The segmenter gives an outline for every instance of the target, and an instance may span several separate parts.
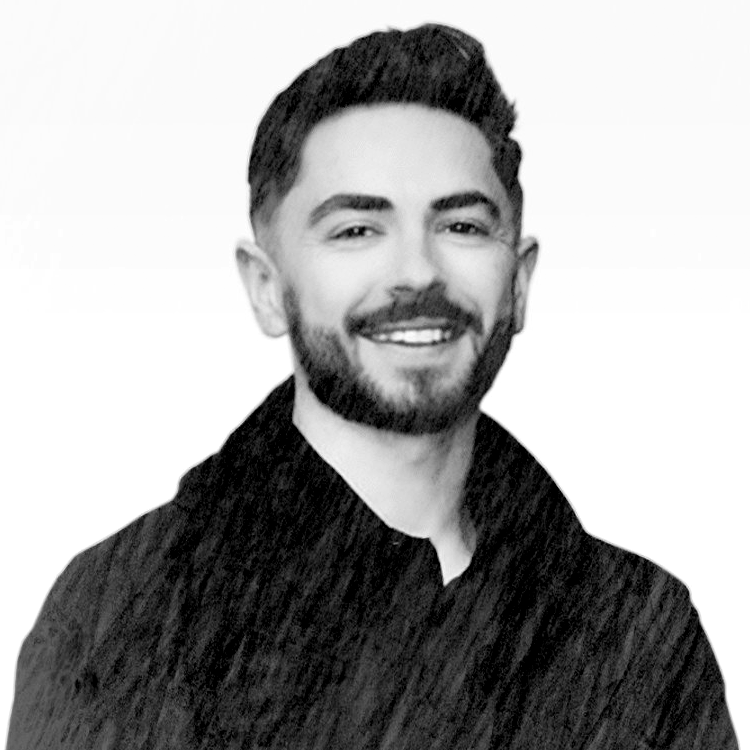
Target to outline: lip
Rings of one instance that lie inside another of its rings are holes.
[[[439,320],[420,318],[414,320],[393,322],[376,327],[360,331],[359,336],[376,345],[384,345],[402,348],[441,349],[454,343],[465,331],[466,327],[444,319]]]
[[[372,327],[365,327],[357,332],[360,336],[377,341],[379,337],[386,336],[399,332],[406,334],[413,332],[436,331],[442,332],[447,342],[453,340],[462,334],[466,328],[465,323],[445,318],[436,318],[418,317],[413,319],[384,322]]]

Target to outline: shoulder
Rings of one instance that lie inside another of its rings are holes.
[[[40,612],[31,637],[42,635],[41,631],[51,625],[56,626],[69,617],[81,622],[93,619],[100,622],[109,603],[128,595],[132,590],[146,587],[170,550],[195,522],[199,508],[200,482],[212,458],[192,469],[182,478],[178,492],[173,500],[146,513],[105,539],[77,554],[68,564],[55,581]]]
[[[9,747],[76,747],[71,731],[84,715],[89,715],[103,684],[121,684],[126,691],[140,672],[132,664],[146,664],[164,633],[169,619],[175,612],[175,592],[185,585],[181,573],[187,556],[181,553],[189,547],[194,555],[204,507],[211,504],[210,489],[214,461],[213,457],[186,473],[174,500],[147,513],[99,543],[76,555],[56,580],[45,601],[33,627],[21,646],[16,673],[15,695],[11,717]],[[62,737],[70,737],[73,744],[62,743]]]
[[[665,655],[691,634],[703,636],[688,588],[676,577],[654,562],[632,552],[606,542],[587,533],[567,499],[547,472],[526,448],[503,427],[483,416],[477,434],[482,441],[481,454],[484,465],[479,471],[484,480],[482,501],[492,515],[491,524],[499,534],[510,529],[517,548],[515,559],[527,577],[533,575],[537,588],[578,633],[588,632],[600,645],[644,636],[643,646],[652,639],[661,644]]]
[[[515,540],[510,580],[523,582],[522,595],[534,601],[534,612],[545,612],[542,644],[557,644],[557,668],[549,672],[558,680],[573,679],[581,695],[596,696],[594,713],[630,738],[646,738],[660,746],[736,747],[726,706],[722,676],[686,585],[655,562],[587,534],[568,501],[540,463],[509,432],[485,417],[479,433],[484,443],[481,455],[486,465],[478,472],[486,480],[484,500],[492,509],[499,528],[506,524],[505,538]],[[534,594],[525,593],[531,585]]]
[[[285,431],[291,423],[290,396],[291,383],[287,381],[276,389],[228,438],[220,450],[186,472],[179,482],[177,493],[171,501],[143,515],[102,541],[75,556],[55,582],[40,615],[39,621],[62,609],[76,614],[77,619],[99,618],[109,601],[127,596],[129,592],[147,591],[156,577],[170,576],[170,568],[181,565],[191,556],[203,557],[217,535],[223,538],[236,527],[239,515],[253,505],[252,500],[266,492],[269,477],[284,450]]]
[[[658,564],[639,555],[608,543],[585,533],[585,551],[577,568],[579,594],[586,603],[587,620],[592,626],[612,633],[638,633],[648,641],[655,637],[664,647],[664,653],[681,640],[687,631],[695,631],[698,624],[697,615],[691,601],[689,590],[685,584]]]
[[[683,601],[689,599],[688,590],[680,581],[657,564],[639,555],[606,542],[587,533],[577,516],[571,504],[546,470],[527,448],[502,426],[487,416],[482,414],[478,428],[475,475],[485,495],[484,500],[498,515],[509,503],[516,513],[512,521],[517,530],[523,529],[530,544],[543,546],[547,554],[558,553],[574,565],[576,580],[594,591],[601,590],[612,596],[625,591],[645,602],[663,595]]]

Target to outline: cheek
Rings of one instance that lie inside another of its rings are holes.
[[[345,317],[365,299],[372,281],[366,270],[359,265],[341,260],[325,259],[317,262],[301,263],[297,264],[290,281],[297,293],[301,308],[307,322],[314,325],[330,327],[339,326]]]
[[[464,263],[456,263],[451,272],[455,281],[457,293],[481,314],[487,323],[491,325],[498,317],[511,313],[513,305],[513,278],[515,266],[515,256],[508,252],[492,252],[479,257],[466,258]]]

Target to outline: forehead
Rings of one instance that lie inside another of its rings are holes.
[[[478,190],[489,193],[501,204],[507,204],[507,197],[492,165],[492,151],[483,133],[474,125],[454,114],[413,104],[390,104],[351,108],[321,122],[310,133],[302,150],[300,171],[293,187],[281,202],[280,212],[290,219],[290,213],[299,214],[335,193],[357,193],[387,197],[397,207],[416,206],[456,192]]]

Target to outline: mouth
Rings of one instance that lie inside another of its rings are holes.
[[[401,321],[394,323],[383,324],[374,328],[358,331],[359,335],[373,342],[383,344],[391,344],[409,347],[428,347],[437,346],[449,343],[458,338],[464,331],[466,327],[455,322],[446,320],[435,320],[418,319],[407,321]]]

